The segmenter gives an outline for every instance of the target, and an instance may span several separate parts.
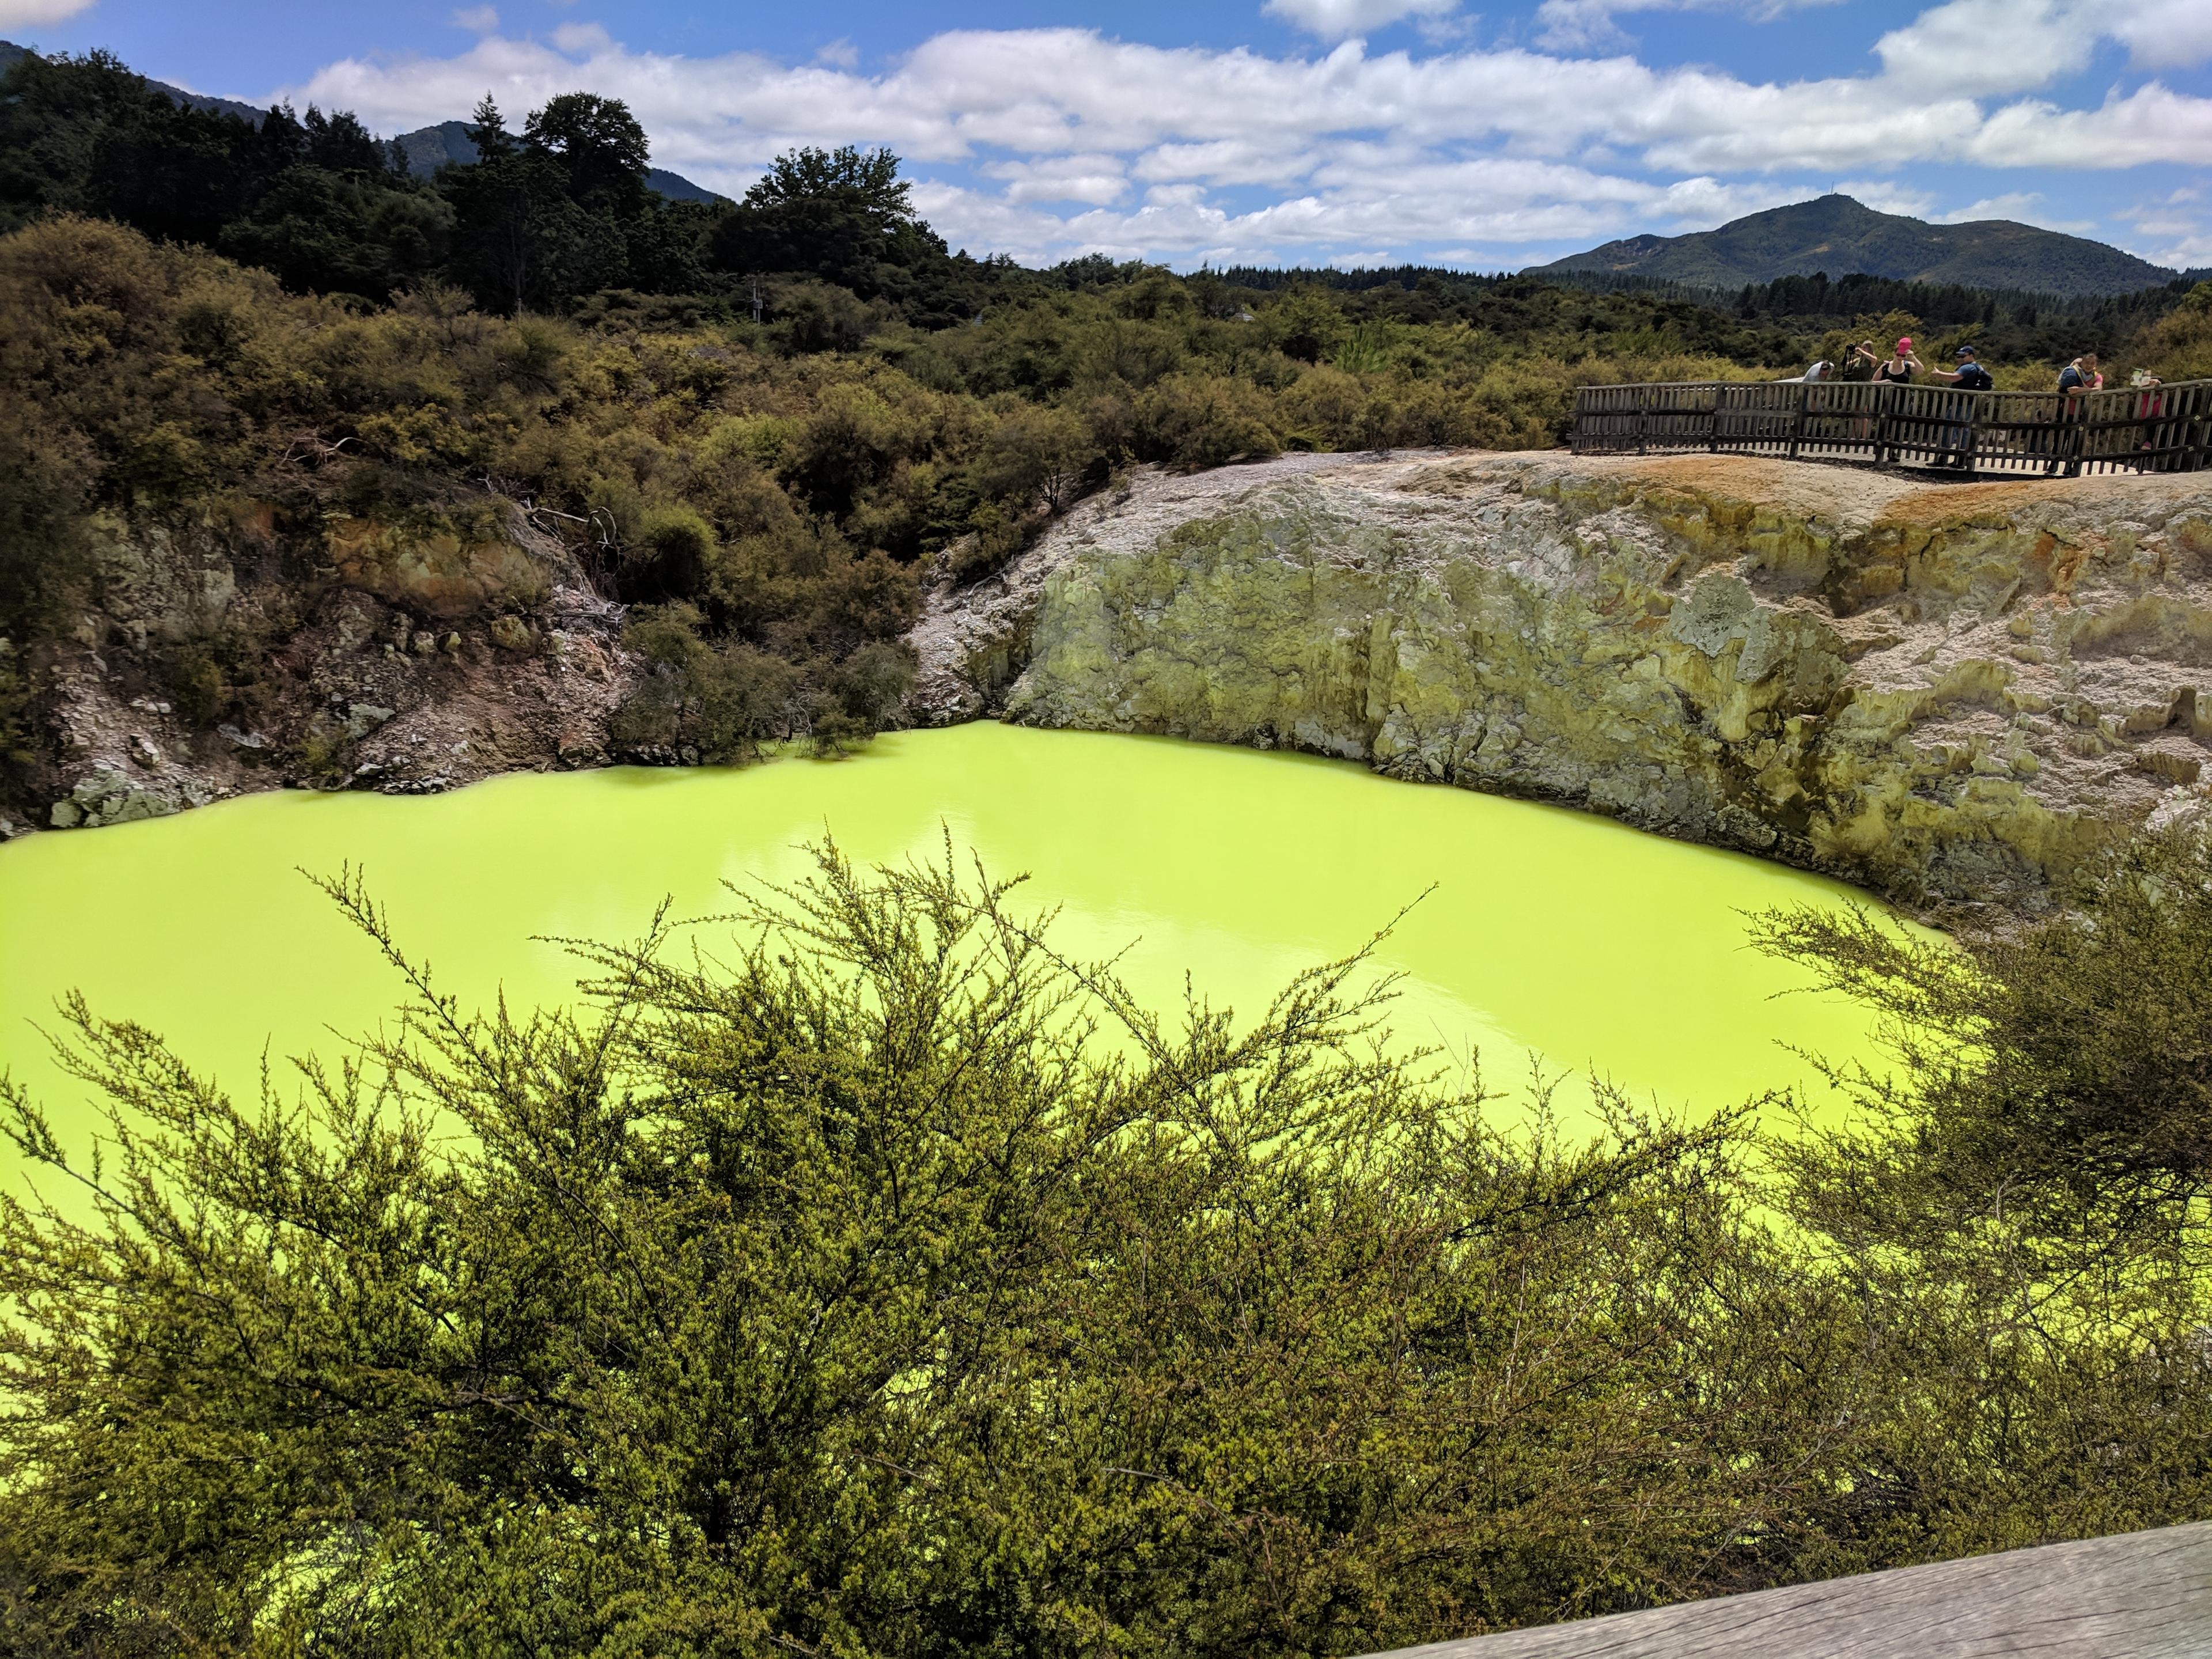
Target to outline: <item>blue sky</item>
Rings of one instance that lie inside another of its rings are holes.
[[[296,0],[0,0],[0,35],[48,51],[109,47],[145,73],[217,94],[353,109],[383,133],[464,115],[486,89],[514,117],[551,94],[580,88],[626,99],[648,130],[659,164],[736,194],[776,151],[798,143],[888,144],[905,157],[924,211],[954,245],[1042,261],[1097,249],[1176,264],[1425,262],[1512,269],[1642,230],[1674,234],[1838,188],[1884,209],[1936,218],[2010,217],[2098,237],[2169,265],[2212,265],[2212,0],[1532,0],[1474,11],[1459,0],[1129,0],[1124,3],[727,4],[543,0],[301,6]]]

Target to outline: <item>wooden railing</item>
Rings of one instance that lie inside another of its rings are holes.
[[[2118,388],[2063,397],[2057,393],[1963,392],[1936,386],[1898,386],[1873,382],[1675,383],[1583,387],[1577,390],[1571,447],[1575,453],[1756,453],[1790,458],[1867,457],[1880,462],[1931,463],[1960,458],[1974,471],[2063,474],[2203,470],[2212,446],[2212,380],[2147,388]]]

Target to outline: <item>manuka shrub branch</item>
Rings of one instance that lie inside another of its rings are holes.
[[[1769,1182],[1737,1112],[1689,1126],[1657,1120],[1601,1087],[1597,1133],[1575,1140],[1539,1105],[1510,1131],[1480,1085],[1389,1040],[1387,985],[1360,956],[1303,975],[1253,1021],[1206,1004],[1149,1009],[1106,964],[1067,958],[1010,884],[963,868],[949,846],[940,860],[867,871],[825,845],[805,880],[739,896],[732,915],[617,946],[577,945],[587,981],[573,1008],[470,1012],[401,949],[356,873],[325,885],[402,976],[402,1012],[334,1066],[304,1060],[243,1106],[140,1029],[64,1009],[76,1074],[111,1103],[98,1158],[83,1161],[11,1087],[9,1135],[44,1191],[1,1204],[0,1652],[58,1653],[1339,1654],[2199,1512],[2208,1423],[2201,1274],[2076,1279],[2062,1316],[2010,1243],[1900,1231],[1864,1249],[1814,1147]]]

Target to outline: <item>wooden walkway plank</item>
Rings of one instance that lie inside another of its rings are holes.
[[[2112,1537],[2025,1549],[1399,1650],[1378,1659],[2212,1659],[2212,1521]]]

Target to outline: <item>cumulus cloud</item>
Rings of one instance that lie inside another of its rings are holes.
[[[1767,21],[1803,7],[1842,3],[1840,0],[1544,0],[1536,11],[1537,44],[1548,49],[1571,52],[1626,45],[1628,38],[1614,20],[1626,14],[1685,10],[1723,11],[1739,14],[1756,21]]]
[[[0,0],[0,28],[45,26],[60,22],[88,9],[94,0]]]
[[[492,5],[480,5],[474,7],[458,9],[453,13],[450,20],[455,27],[475,33],[484,34],[496,31],[500,25],[499,14]]]
[[[594,21],[572,21],[542,41],[489,34],[448,58],[337,62],[282,96],[356,111],[386,132],[453,118],[487,91],[514,112],[580,87],[629,101],[652,136],[655,161],[729,194],[740,194],[775,154],[797,144],[884,143],[908,158],[929,216],[952,240],[1036,258],[1087,249],[1182,259],[1326,257],[1340,250],[1553,247],[1642,230],[1685,230],[1815,193],[1838,177],[1870,204],[1924,215],[1935,200],[1894,180],[1913,163],[2090,170],[2161,161],[2194,167],[2212,150],[2212,101],[2149,80],[2090,107],[2065,107],[2048,93],[2098,34],[2136,52],[2182,52],[2194,25],[2158,0],[1947,0],[1877,41],[1878,73],[1760,82],[1706,67],[1654,68],[1628,55],[1571,56],[1516,47],[1375,53],[1356,38],[1315,55],[1151,46],[1074,28],[947,31],[877,72],[863,73],[842,53],[795,65],[745,52],[700,58],[630,50]],[[1710,0],[1754,15],[1765,0]],[[1659,0],[1599,7],[1608,15]]]
[[[2207,191],[2196,186],[2184,186],[2155,201],[2138,204],[2120,211],[2117,216],[2130,222],[2144,246],[2144,256],[2168,266],[2183,269],[2212,266],[2212,226],[2207,226]]]
[[[1455,11],[1458,0],[1267,0],[1261,9],[1322,39],[1334,40],[1364,34],[1408,19],[1437,19]]]
[[[1875,46],[1888,78],[1900,85],[1936,86],[1975,95],[2008,94],[2041,87],[2087,64],[2100,37],[2124,45],[2135,66],[2151,70],[2186,68],[2212,58],[2212,8],[2201,0],[1948,0],[1884,35]]]
[[[985,175],[1006,181],[1006,198],[1015,203],[1069,201],[1100,205],[1114,203],[1128,192],[1128,181],[1121,159],[1109,155],[1078,155],[990,162],[980,168]]]
[[[2133,63],[2141,67],[2155,70],[2191,67],[2212,58],[2212,9],[2201,0],[2129,0],[2110,7],[2098,21],[2106,32],[2129,46]]]

